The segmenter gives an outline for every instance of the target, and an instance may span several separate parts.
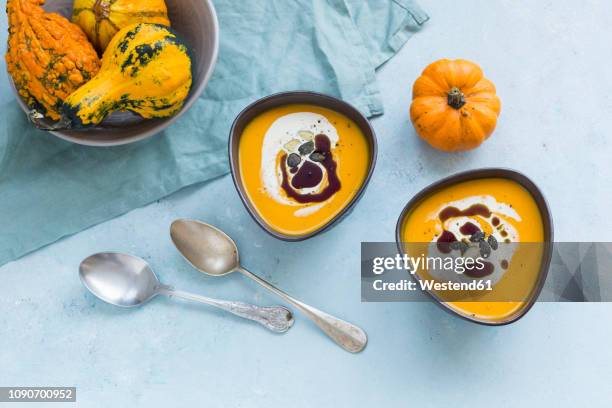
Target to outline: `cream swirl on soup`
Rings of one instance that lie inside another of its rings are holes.
[[[339,139],[338,133],[335,127],[325,116],[311,112],[296,112],[282,116],[275,120],[265,134],[262,146],[261,175],[265,192],[276,201],[282,204],[304,207],[295,211],[295,215],[300,216],[307,215],[321,208],[334,191],[330,191],[330,186],[335,183],[340,187],[335,172],[337,164],[332,152]],[[304,208],[305,203],[312,204]]]

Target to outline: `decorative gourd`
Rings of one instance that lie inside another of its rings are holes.
[[[412,122],[419,136],[436,148],[448,152],[474,149],[490,136],[495,129],[501,106],[494,84],[483,76],[481,68],[475,63],[464,60],[450,60],[444,59],[433,63],[426,68],[414,84],[413,97],[410,113]]]
[[[80,28],[58,14],[45,12],[42,7],[44,0],[8,0],[6,5],[9,24],[8,48],[6,56],[7,68],[19,93],[29,107],[50,118],[56,120],[60,117],[59,111],[64,100],[73,92],[95,75],[99,71],[100,61],[97,54]]]
[[[156,24],[140,23],[125,27],[113,38],[103,57],[101,70],[93,79],[68,97],[63,106],[63,121],[58,125],[66,127],[84,127],[100,124],[109,113],[128,110],[136,113],[145,118],[159,118],[171,116],[180,110],[190,90],[192,82],[191,60],[186,46],[168,27]]]
[[[144,22],[160,24],[170,26],[167,11],[167,7],[164,0],[75,0],[73,6],[73,22],[79,25],[85,32],[90,40],[99,51],[103,53],[113,37],[119,30],[131,24]]]

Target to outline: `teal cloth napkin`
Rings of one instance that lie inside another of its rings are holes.
[[[313,90],[338,96],[354,104],[369,117],[383,113],[375,76],[375,69],[396,53],[404,43],[429,17],[411,0],[265,0],[251,1],[215,0],[221,28],[219,61],[209,87],[191,110],[165,132],[133,145],[111,148],[93,148],[74,145],[32,128],[11,94],[4,68],[0,69],[2,82],[0,90],[0,234],[0,265],[57,240],[156,200],[189,185],[218,177],[228,172],[227,141],[230,125],[237,113],[250,102],[270,93],[289,90]],[[5,15],[0,23],[2,42],[6,43],[7,20]]]

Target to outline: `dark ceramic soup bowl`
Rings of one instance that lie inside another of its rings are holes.
[[[305,91],[290,91],[271,95],[263,98],[246,107],[236,118],[230,131],[229,148],[229,155],[232,177],[239,196],[251,216],[260,227],[273,236],[284,241],[300,241],[310,238],[327,230],[337,223],[352,210],[354,206],[364,193],[374,171],[377,154],[377,142],[375,133],[366,117],[350,104],[334,97],[318,93]],[[274,230],[258,213],[256,207],[250,200],[242,181],[239,160],[239,147],[240,139],[246,126],[255,118],[261,114],[274,108],[292,104],[309,104],[329,109],[344,115],[356,123],[368,142],[370,153],[367,175],[357,193],[349,203],[330,221],[318,229],[307,234],[297,236],[287,235]]]
[[[539,188],[526,176],[514,170],[499,168],[486,168],[462,172],[445,178],[430,185],[422,190],[409,201],[399,216],[396,227],[396,241],[399,253],[403,255],[405,251],[401,236],[403,224],[407,217],[424,199],[441,190],[463,182],[481,179],[498,178],[510,180],[518,184],[528,191],[534,200],[540,212],[544,230],[544,238],[542,258],[540,263],[538,277],[530,294],[523,307],[510,316],[499,321],[482,319],[459,312],[446,303],[435,293],[427,291],[428,295],[441,307],[452,314],[472,322],[490,326],[499,326],[516,322],[528,312],[537,300],[546,280],[552,256],[553,228],[553,220],[547,202]],[[417,280],[421,279],[418,274],[410,275]]]

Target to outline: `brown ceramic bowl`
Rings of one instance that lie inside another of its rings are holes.
[[[487,178],[504,178],[516,182],[527,190],[532,196],[540,212],[544,228],[544,251],[540,267],[539,276],[531,296],[526,302],[525,306],[509,318],[502,321],[496,321],[482,320],[475,317],[465,315],[458,312],[442,301],[435,293],[427,292],[437,304],[450,313],[472,322],[490,326],[500,326],[515,322],[525,315],[535,303],[545,283],[552,256],[553,230],[553,220],[547,202],[539,188],[526,176],[514,170],[499,168],[486,168],[463,172],[448,177],[434,183],[422,190],[409,201],[399,216],[396,227],[396,240],[399,253],[404,253],[401,237],[401,231],[404,220],[421,201],[430,195],[440,190],[462,182]],[[415,273],[414,279],[420,279]]]
[[[52,131],[55,136],[74,143],[92,146],[114,146],[137,142],[162,131],[173,123],[193,105],[201,94],[212,75],[217,58],[219,29],[216,13],[211,0],[166,0],[169,15],[173,28],[181,38],[185,40],[190,49],[192,58],[193,84],[190,92],[181,111],[170,118],[145,120],[139,116],[128,112],[120,112],[112,114],[103,122],[102,126],[84,130]],[[56,12],[70,19],[72,12],[73,0],[47,0],[45,6],[46,11]],[[27,113],[29,109],[18,94],[11,80],[11,86],[22,109]],[[47,126],[52,123],[47,121]]]
[[[235,186],[242,201],[251,216],[261,228],[276,238],[286,241],[301,241],[319,234],[329,229],[347,215],[362,196],[370,180],[374,170],[377,156],[377,141],[375,133],[367,118],[354,107],[348,103],[334,97],[318,93],[305,91],[290,91],[271,95],[257,101],[248,106],[238,115],[233,124],[230,132],[229,147],[229,156],[232,176]],[[368,173],[359,191],[346,207],[341,210],[333,219],[319,229],[307,234],[299,236],[291,236],[280,233],[271,228],[258,213],[255,207],[250,201],[241,180],[239,160],[239,142],[245,127],[257,116],[270,109],[289,104],[308,104],[323,107],[341,113],[356,123],[368,141],[371,153],[368,165]]]

